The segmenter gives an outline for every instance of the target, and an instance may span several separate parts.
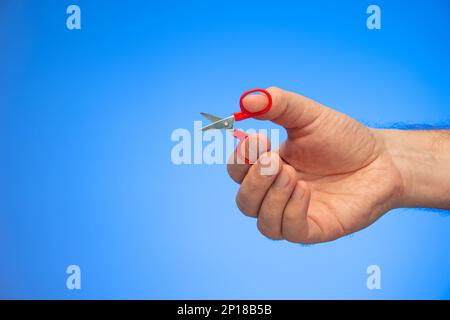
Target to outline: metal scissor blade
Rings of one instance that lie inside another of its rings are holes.
[[[233,129],[234,123],[234,116],[230,116],[230,117],[222,119],[219,120],[202,128],[202,131],[205,131],[213,129]]]
[[[221,120],[222,120],[222,118],[214,115],[202,112],[200,114],[204,117],[211,121],[212,122],[217,122]]]

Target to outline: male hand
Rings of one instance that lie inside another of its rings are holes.
[[[414,176],[408,170],[402,171],[399,167],[410,168],[415,166],[407,163],[406,156],[396,149],[401,148],[403,137],[388,131],[371,129],[343,114],[297,94],[273,87],[268,89],[273,99],[273,106],[267,114],[257,117],[260,120],[270,120],[282,126],[287,130],[288,138],[280,147],[278,151],[262,153],[254,165],[229,163],[228,168],[230,176],[241,185],[236,200],[238,207],[245,215],[257,218],[259,230],[266,236],[272,239],[283,239],[298,243],[315,243],[333,240],[368,226],[390,209],[402,206],[415,205],[413,191],[405,189],[405,184],[413,184]],[[243,101],[249,111],[255,112],[263,109],[268,99],[262,95],[251,95]],[[271,175],[262,174],[262,166],[269,161],[273,164],[279,164],[277,172]],[[249,139],[267,139],[260,136],[253,136]]]

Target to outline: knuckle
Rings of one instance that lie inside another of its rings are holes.
[[[286,232],[282,234],[288,242],[299,244],[305,244],[301,236],[293,234],[289,232]]]
[[[286,226],[282,229],[284,230],[289,228],[289,226],[293,225],[296,221],[296,215],[289,211],[285,210],[283,214],[283,226]]]
[[[285,97],[284,90],[276,86],[272,86],[267,89],[267,90],[272,96],[277,101],[283,101],[284,97]]]
[[[229,175],[232,180],[238,184],[241,184],[242,182],[242,176],[238,171],[240,170],[239,166],[241,165],[237,164],[230,164],[230,162],[227,166],[228,175]]]
[[[280,88],[276,86],[271,86],[267,88],[267,92],[268,91],[272,94],[280,94],[283,90]]]
[[[261,219],[258,219],[257,227],[260,233],[264,235],[266,237],[272,240],[281,240],[282,238],[282,236],[280,232],[275,231],[275,229],[268,224],[266,220],[259,218]]]
[[[296,233],[292,234],[286,235],[286,240],[292,243],[307,245],[309,244],[313,244],[313,243],[307,236],[300,233],[294,234]]]
[[[296,230],[293,230],[292,226],[286,225],[282,229],[282,236],[289,242],[299,244],[309,244],[308,241],[307,236]]]
[[[251,217],[256,217],[257,215],[257,213],[253,212],[254,211],[250,209],[248,205],[248,201],[245,199],[245,195],[242,194],[242,192],[238,192],[237,196],[235,201],[238,208],[244,215]]]

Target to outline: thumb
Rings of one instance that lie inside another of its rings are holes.
[[[301,129],[314,122],[324,110],[329,109],[312,100],[295,93],[291,92],[275,87],[271,87],[267,89],[272,97],[273,102],[270,110],[265,114],[255,117],[257,120],[270,120],[288,129]],[[253,113],[263,110],[267,106],[268,100],[266,96],[262,94],[247,95],[243,101],[244,108]]]

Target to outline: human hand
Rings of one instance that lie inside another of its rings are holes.
[[[398,168],[398,163],[394,160],[385,143],[385,136],[382,131],[371,129],[343,114],[295,93],[273,87],[268,89],[273,99],[273,105],[268,113],[256,118],[260,120],[270,120],[282,126],[287,130],[288,138],[280,147],[279,151],[262,153],[254,165],[229,163],[228,168],[230,176],[241,185],[236,200],[239,209],[245,214],[258,219],[258,228],[263,234],[272,239],[283,239],[298,243],[315,243],[333,240],[368,226],[389,210],[402,205],[404,190],[404,175]],[[254,112],[263,109],[267,98],[261,94],[245,97],[244,104],[249,111]],[[279,165],[275,174],[268,175],[261,174],[261,166],[269,161]],[[266,139],[263,137],[253,136],[249,139]]]

